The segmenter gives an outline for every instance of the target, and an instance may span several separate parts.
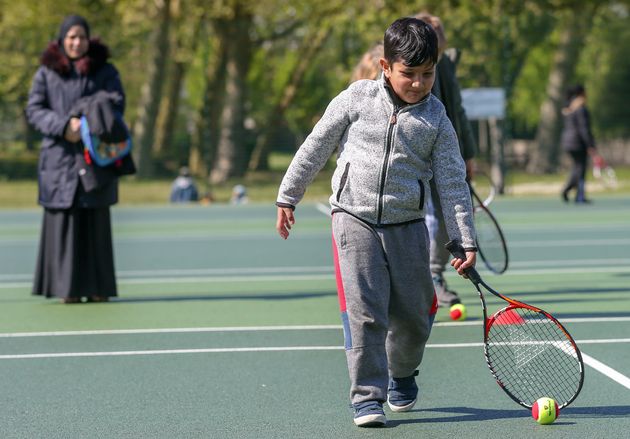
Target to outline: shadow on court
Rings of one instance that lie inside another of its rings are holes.
[[[471,407],[445,407],[439,408],[420,410],[414,410],[410,413],[431,413],[429,417],[424,418],[393,420],[388,420],[388,427],[394,427],[405,424],[446,423],[482,421],[524,418],[532,417],[528,409],[512,409],[508,410],[488,409],[483,409]],[[572,418],[607,418],[626,417],[630,415],[630,406],[598,406],[596,407],[569,407],[561,411],[561,417],[553,424],[558,425],[568,425],[573,424]],[[435,417],[434,413],[445,414],[449,414],[452,416],[447,416]]]
[[[424,418],[397,420],[388,420],[388,425],[393,427],[397,425],[419,423],[417,424],[430,423],[443,423],[462,422],[523,418],[531,416],[527,410],[523,409],[500,410],[496,409],[485,409],[470,407],[446,407],[421,410],[414,410],[410,413],[427,413],[428,417]],[[449,414],[452,416],[444,416],[436,417],[434,413]]]
[[[167,296],[117,297],[112,299],[108,304],[140,302],[174,302],[197,301],[223,301],[256,300],[281,301],[288,300],[297,300],[335,296],[336,298],[337,292],[323,291],[321,292],[295,292],[283,294],[244,294],[214,295],[179,295]]]
[[[604,417],[607,418],[624,417],[630,416],[630,406],[627,405],[623,406],[607,406],[585,407],[569,407],[561,411],[561,414],[569,415],[573,417],[587,418],[592,417],[600,418]]]

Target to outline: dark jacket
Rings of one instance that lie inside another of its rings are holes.
[[[73,207],[92,208],[109,206],[116,203],[118,198],[117,178],[113,178],[103,186],[88,192],[79,184],[80,174],[85,172],[84,163],[77,159],[77,154],[82,152],[83,146],[81,142],[72,144],[63,138],[66,126],[72,114],[72,107],[81,97],[88,96],[102,90],[118,93],[124,97],[124,93],[117,69],[107,62],[109,55],[108,48],[93,38],[90,43],[87,55],[73,65],[61,50],[57,42],[51,42],[41,58],[41,65],[35,74],[26,109],[26,114],[29,121],[44,136],[38,164],[39,203],[46,208],[63,209]],[[124,98],[116,110],[122,114],[124,110]]]
[[[452,123],[458,138],[461,153],[464,160],[468,160],[472,158],[476,155],[476,144],[471,126],[464,110],[461,97],[459,84],[456,78],[456,62],[454,59],[458,55],[449,49],[443,55],[437,65],[436,72],[436,79],[432,90],[433,94],[437,96],[444,105],[448,117]]]
[[[588,148],[596,146],[594,138],[591,131],[590,120],[590,116],[582,98],[575,98],[567,108],[563,109],[564,123],[561,139],[561,145],[566,152],[581,152],[586,154]]]

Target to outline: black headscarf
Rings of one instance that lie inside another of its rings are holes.
[[[59,46],[63,49],[63,41],[66,35],[70,29],[74,26],[78,25],[84,28],[86,35],[89,41],[90,35],[90,30],[89,25],[86,19],[81,16],[77,15],[70,15],[65,18],[60,27],[58,38]]]

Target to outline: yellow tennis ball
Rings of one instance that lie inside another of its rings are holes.
[[[553,423],[559,416],[559,409],[557,404],[554,399],[547,397],[542,397],[537,400],[533,405],[532,410],[532,416],[539,424],[543,425],[547,425]]]
[[[458,321],[462,321],[466,319],[467,315],[466,307],[463,304],[459,303],[450,307],[449,311],[451,319]]]

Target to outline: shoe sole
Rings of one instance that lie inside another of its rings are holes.
[[[389,398],[387,402],[390,409],[394,412],[405,412],[409,411],[413,408],[417,401],[417,398],[410,403],[406,405],[402,406],[395,405],[390,402]]]
[[[385,426],[386,422],[386,418],[384,414],[372,414],[354,418],[354,422],[356,426],[363,427],[381,427]]]

